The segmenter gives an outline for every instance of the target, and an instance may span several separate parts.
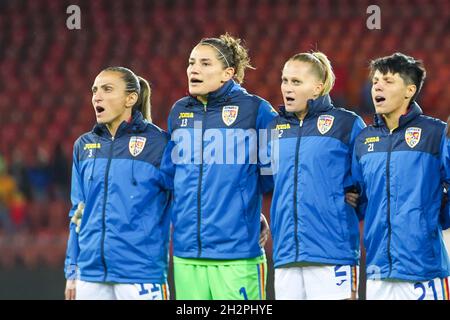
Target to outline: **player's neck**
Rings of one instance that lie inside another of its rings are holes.
[[[389,113],[383,114],[383,117],[387,127],[392,134],[393,129],[394,131],[399,125],[399,121],[401,116],[406,114],[408,110],[408,104],[405,104],[395,109],[393,112]]]
[[[398,117],[391,114],[384,114],[383,117],[387,127],[392,134],[393,129],[394,130],[398,127],[399,123],[399,115]]]

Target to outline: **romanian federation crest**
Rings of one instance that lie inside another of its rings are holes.
[[[136,157],[138,155],[142,152],[145,146],[146,140],[146,138],[145,137],[133,136],[130,138],[129,145],[129,150],[132,156]]]
[[[222,110],[222,118],[224,122],[227,126],[229,126],[233,123],[234,123],[237,117],[239,108],[238,106],[224,106]]]
[[[317,127],[320,133],[323,134],[327,133],[332,127],[333,125],[334,120],[334,116],[328,115],[320,115],[317,122]]]
[[[408,145],[410,148],[414,148],[419,142],[421,137],[421,133],[422,129],[417,127],[410,127],[406,129],[405,134],[405,140]]]

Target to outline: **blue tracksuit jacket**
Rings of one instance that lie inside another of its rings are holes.
[[[358,218],[354,209],[345,202],[345,191],[352,188],[353,182],[350,175],[353,144],[356,137],[365,125],[362,119],[353,112],[333,107],[329,94],[308,102],[308,114],[301,122],[294,113],[287,112],[282,106],[279,118],[273,120],[269,128],[278,130],[279,153],[278,158],[273,154],[274,161],[278,163],[274,179],[274,190],[271,209],[271,228],[274,244],[274,262],[276,267],[295,262],[307,262],[340,265],[354,265],[358,263],[359,255],[359,239]]]
[[[70,272],[77,266],[81,280],[96,282],[135,283],[165,283],[167,275],[170,214],[168,210],[169,194],[167,190],[172,187],[171,182],[159,169],[161,159],[169,138],[167,134],[153,124],[144,121],[140,112],[134,112],[131,122],[122,122],[113,140],[105,125],[96,125],[93,131],[82,135],[74,144],[71,199],[73,205],[69,215],[72,216],[81,200],[86,204],[81,223],[81,229],[79,234],[74,233],[75,225],[71,222],[65,265],[66,277],[71,277]]]
[[[277,114],[267,101],[249,93],[231,79],[216,91],[209,94],[206,106],[192,96],[185,97],[175,103],[169,115],[168,128],[172,136],[172,148],[164,159],[165,169],[174,179],[174,199],[172,212],[174,255],[183,258],[230,259],[241,259],[257,257],[263,253],[258,243],[260,232],[260,216],[262,193],[260,170],[260,160],[258,156],[258,129],[264,130],[270,120]]]
[[[368,278],[397,279],[415,281],[424,281],[439,277],[449,276],[449,259],[443,242],[442,231],[448,218],[448,212],[441,211],[441,203],[444,183],[449,183],[449,163],[444,161],[446,144],[448,146],[444,133],[445,125],[442,121],[425,116],[417,103],[412,102],[407,114],[400,117],[398,128],[390,132],[381,116],[376,115],[374,125],[366,128],[356,139],[352,171],[353,175],[361,190],[363,203],[361,210],[365,217],[364,230],[364,243],[366,250]]]

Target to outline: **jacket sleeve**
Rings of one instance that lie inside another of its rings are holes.
[[[354,149],[354,145],[356,138],[359,134],[366,126],[366,125],[361,117],[357,116],[354,121],[350,135],[349,144],[349,148],[350,152],[349,156],[349,160],[352,161],[352,157]],[[344,186],[345,193],[349,190],[354,190],[355,188],[354,182],[351,176],[351,174],[349,174],[349,175],[345,177]]]
[[[440,219],[439,219],[443,230],[450,228],[450,202],[449,198],[450,188],[450,138],[448,134],[449,129],[447,124],[447,128],[446,130],[447,134],[444,133],[441,145],[441,153],[442,157],[441,164],[441,174],[444,186],[444,191],[443,202],[441,208]]]
[[[271,136],[271,126],[272,120],[279,114],[274,109],[267,101],[263,100],[260,105],[258,111],[256,126],[258,137],[258,164],[260,172],[259,181],[261,191],[264,193],[272,191],[274,186],[273,179],[273,170],[272,166],[273,162],[271,160],[273,153],[272,146],[279,141],[272,141]]]
[[[350,137],[350,149],[353,153],[354,145],[356,138],[360,133],[366,126],[366,125],[362,118],[358,116],[357,116],[354,122],[352,130]]]
[[[172,159],[172,153],[175,146],[175,142],[171,140],[172,132],[171,114],[169,114],[168,121],[168,143],[166,144],[160,165],[160,171],[161,177],[160,181],[162,181],[164,189],[173,190],[174,186],[173,185],[173,181],[175,173],[175,168],[176,170],[175,164]]]
[[[367,205],[367,197],[365,187],[361,166],[358,159],[356,150],[358,146],[356,140],[353,147],[351,171],[353,183],[359,193],[358,205],[356,209],[356,212],[360,221],[364,219],[365,212]]]
[[[78,235],[75,231],[76,225],[70,221],[69,226],[69,236],[67,246],[64,270],[66,279],[74,279],[76,276],[77,260],[79,252]],[[78,143],[76,142],[74,146],[73,159],[72,170],[71,193],[71,199],[72,205],[71,209],[69,213],[69,219],[73,216],[80,202],[85,202],[82,185],[82,180],[79,168],[78,151]]]
[[[175,172],[175,165],[172,160],[172,153],[174,146],[174,142],[170,140],[165,147],[160,166],[160,180],[164,189],[173,190],[174,186],[173,183]]]

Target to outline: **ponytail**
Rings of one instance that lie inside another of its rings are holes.
[[[335,76],[330,62],[326,55],[321,52],[314,52],[310,53],[299,53],[290,58],[288,61],[296,61],[305,62],[311,64],[313,71],[319,80],[323,82],[323,88],[320,96],[324,95],[329,94],[333,87],[335,82]]]
[[[335,76],[330,62],[326,55],[321,52],[313,52],[312,55],[318,59],[322,65],[322,69],[320,73],[321,73],[324,86],[321,95],[329,94],[333,87],[335,82]]]
[[[107,71],[118,72],[121,74],[126,86],[126,92],[129,93],[136,92],[138,95],[138,100],[132,108],[141,112],[144,118],[150,122],[152,122],[151,115],[151,101],[150,103],[151,95],[151,89],[149,83],[143,78],[135,75],[130,69],[123,67],[108,67],[102,71]]]
[[[139,97],[137,102],[134,106],[133,109],[134,108],[142,113],[144,118],[150,122],[152,122],[151,113],[151,89],[149,84],[148,81],[143,78],[139,76],[138,76],[140,87]]]
[[[245,69],[256,69],[252,66],[251,66],[247,48],[244,47],[241,39],[234,37],[227,33],[226,33],[217,38],[205,38],[200,41],[199,45],[208,45],[214,48],[217,52],[217,58],[222,62],[224,67],[230,67],[234,68],[235,72],[233,78],[236,82],[242,84],[244,80],[245,74]]]

